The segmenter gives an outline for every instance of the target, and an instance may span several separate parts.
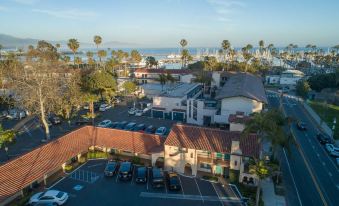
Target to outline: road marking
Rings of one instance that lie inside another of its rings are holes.
[[[116,182],[118,182],[119,172],[119,170],[116,175]]]
[[[220,197],[214,185],[214,183],[211,183],[217,195],[219,200],[220,200],[221,205],[224,206],[224,203],[222,202]]]
[[[285,157],[287,164],[290,175],[291,175],[293,184],[296,190],[297,195],[299,203],[301,206],[303,205],[300,198],[298,189],[295,182],[294,176],[292,174],[289,162],[287,158],[287,157],[284,147],[283,149],[284,157]]]
[[[133,166],[132,176],[131,181],[131,183],[129,184],[133,185],[134,183],[133,178],[134,180],[134,175],[136,168],[136,166]]]
[[[182,190],[183,195],[185,196],[184,189],[180,176],[179,174],[178,177]]]
[[[89,168],[100,166],[104,164],[105,163],[97,163],[99,164],[96,164],[92,165],[86,167]]]
[[[202,202],[204,203],[204,198],[203,200],[202,194],[199,187],[197,182],[195,177],[194,180],[196,184],[198,190],[201,197]]]
[[[301,155],[309,173],[311,176],[311,178],[319,194],[322,201],[325,206],[328,206],[328,204],[325,199],[324,196],[324,194],[326,195],[326,193],[323,193],[321,189],[311,168],[308,161],[307,162],[306,157],[300,145],[297,149]],[[291,133],[296,142],[297,141],[296,136],[293,131],[292,129],[291,132]]]
[[[25,124],[23,127],[26,133],[31,137],[32,137],[32,135],[30,131],[26,126]]]

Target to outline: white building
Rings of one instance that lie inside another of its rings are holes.
[[[304,73],[298,70],[287,70],[283,72],[282,73],[280,77],[280,85],[296,85],[297,81],[304,77]]]
[[[186,120],[187,104],[187,99],[194,99],[200,96],[202,92],[202,85],[198,83],[178,83],[171,87],[168,88],[159,95],[153,97],[153,107],[151,113],[153,118],[162,118],[180,121],[184,122]]]
[[[246,73],[240,73],[229,78],[225,84],[217,94],[216,98],[219,102],[219,106],[218,111],[214,116],[214,122],[222,125],[225,124],[229,124],[229,116],[238,112],[243,112],[245,116],[255,112],[260,112],[263,108],[267,101],[265,91],[262,82],[260,78],[252,74]]]
[[[257,137],[254,133],[247,136],[242,136],[240,132],[232,132],[216,129],[184,125],[177,125],[179,124],[173,126],[171,131],[164,144],[164,156],[165,170],[170,171],[175,171],[183,174],[196,176],[200,172],[223,175],[227,177],[229,173],[229,170],[235,170],[239,172],[239,178],[248,177],[253,179],[253,184],[257,184],[252,175],[248,174],[248,162],[250,158],[258,158],[260,155],[260,145]],[[239,181],[243,181],[240,178]]]

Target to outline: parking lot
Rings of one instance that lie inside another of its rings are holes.
[[[135,184],[135,172],[138,166],[134,167],[133,177],[131,181],[120,181],[116,175],[112,177],[106,177],[102,174],[106,165],[106,160],[92,160],[76,170],[67,177],[56,183],[50,188],[68,192],[70,197],[66,205],[153,205],[182,205],[193,206],[200,205],[215,206],[238,205],[242,205],[239,200],[235,192],[228,186],[225,187],[218,183],[214,183],[196,178],[181,176],[179,178],[182,187],[182,191],[169,191],[166,187],[158,189],[152,188],[151,184]]]

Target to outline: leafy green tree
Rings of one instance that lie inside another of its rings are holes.
[[[115,94],[117,85],[116,86],[116,81],[112,74],[105,71],[99,70],[97,70],[93,72],[85,79],[85,88],[86,88],[93,93],[99,93],[102,100],[104,97],[108,100],[110,100],[114,95]]]
[[[42,61],[56,61],[59,59],[59,55],[57,51],[57,48],[55,47],[50,43],[42,40],[43,41],[38,41],[38,42],[37,46],[35,50],[36,56],[37,57]]]
[[[146,57],[146,65],[149,69],[150,68],[156,65],[156,60],[153,56],[150,56]]]
[[[6,147],[9,144],[14,142],[15,138],[15,132],[12,130],[5,130],[2,126],[1,124],[0,127],[0,148]]]
[[[76,57],[76,53],[78,49],[80,46],[79,42],[75,39],[73,38],[71,39],[69,39],[68,44],[67,44],[70,49],[73,53],[73,57],[74,61],[73,60],[73,64],[74,66],[76,62],[75,61]]]
[[[172,82],[170,83],[174,83],[176,81],[174,77],[168,72],[167,71],[166,77],[167,81]]]
[[[204,68],[205,70],[214,71],[217,69],[218,63],[216,57],[212,56],[207,56],[205,57],[204,58]]]
[[[307,81],[305,80],[299,80],[296,85],[296,93],[299,97],[300,96],[304,98],[307,98],[308,94],[310,90],[310,87]]]
[[[129,81],[125,81],[122,86],[127,94],[130,94],[136,91],[137,87],[135,83],[136,82]]]
[[[320,75],[316,75],[312,76],[307,80],[310,86],[310,88],[319,92],[323,89],[326,88],[337,88],[338,86],[336,80],[336,75],[330,74],[318,74]]]
[[[93,37],[93,40],[98,50],[98,46],[102,43],[102,38],[100,36],[96,35]]]

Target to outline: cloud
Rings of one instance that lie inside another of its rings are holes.
[[[238,9],[244,8],[246,5],[243,1],[239,0],[207,0],[207,2],[214,10],[216,14],[215,18],[217,21],[224,22],[231,22],[232,18],[236,12],[240,10]]]
[[[51,16],[59,18],[72,19],[82,19],[86,18],[95,17],[97,16],[97,13],[90,11],[81,11],[77,9],[58,10],[54,10],[38,9],[34,9],[31,11],[38,13],[46,14]]]
[[[22,4],[31,5],[36,3],[40,1],[41,0],[12,0],[12,1]]]

